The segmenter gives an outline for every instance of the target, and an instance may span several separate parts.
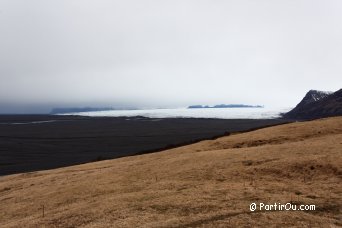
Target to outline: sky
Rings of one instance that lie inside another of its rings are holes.
[[[0,113],[11,112],[36,112],[45,111],[53,107],[88,106],[100,107],[107,106],[137,107],[142,108],[180,107],[196,104],[230,104],[240,103],[273,107],[291,107],[296,105],[309,89],[336,91],[342,87],[342,1],[338,0],[205,0],[23,0],[0,0]]]

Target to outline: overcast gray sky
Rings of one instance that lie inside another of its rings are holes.
[[[262,104],[266,106],[295,106],[309,89],[316,89],[333,91],[341,88],[342,66],[342,0],[252,0],[248,1],[208,0],[74,0],[0,0],[0,104],[40,105],[44,104],[49,106],[86,105],[101,106],[118,104],[151,107],[228,103]]]

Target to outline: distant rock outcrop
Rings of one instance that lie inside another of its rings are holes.
[[[326,92],[314,90],[310,90],[305,96],[301,102],[293,109],[287,113],[283,114],[283,118],[296,119],[314,119],[335,116],[342,116],[342,89],[335,92]]]
[[[192,105],[188,107],[188,109],[192,109],[207,108],[262,108],[265,106],[257,105],[252,105],[236,104],[221,104],[219,105],[210,106],[206,105]]]

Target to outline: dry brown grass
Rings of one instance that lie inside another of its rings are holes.
[[[342,126],[342,116],[314,121],[289,124],[202,142],[162,152],[45,171],[7,176],[0,178],[0,227],[178,227],[235,227],[268,226],[275,227],[284,226],[329,227],[341,226]],[[286,203],[291,201],[295,204],[313,204],[317,206],[316,211],[263,211],[249,212],[250,202],[276,203]]]

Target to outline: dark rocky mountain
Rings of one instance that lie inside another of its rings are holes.
[[[310,90],[305,96],[301,102],[293,109],[287,113],[283,115],[284,118],[293,119],[304,119],[302,120],[310,119],[314,119],[335,116],[342,116],[342,89],[341,89],[333,93],[331,92],[326,92],[314,90]]]

